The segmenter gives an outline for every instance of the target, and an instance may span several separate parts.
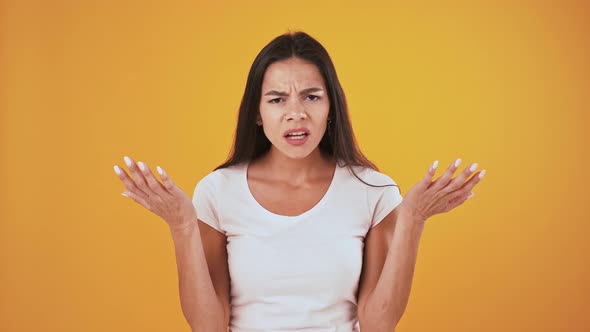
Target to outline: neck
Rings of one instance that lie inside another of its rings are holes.
[[[318,147],[305,158],[297,158],[299,159],[290,158],[272,147],[263,159],[261,163],[265,164],[269,176],[278,180],[294,184],[301,184],[315,178],[325,176],[326,172],[326,168],[329,168],[333,166],[332,158],[323,156]]]

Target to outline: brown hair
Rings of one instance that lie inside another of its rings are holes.
[[[253,62],[248,75],[244,94],[239,109],[238,122],[231,151],[226,161],[214,169],[225,168],[242,162],[254,160],[268,152],[272,144],[265,135],[262,128],[256,124],[256,120],[259,108],[263,78],[268,66],[275,62],[295,57],[316,64],[325,82],[330,104],[328,127],[319,144],[320,153],[334,157],[338,162],[342,161],[349,169],[354,176],[362,182],[368,185],[373,186],[360,179],[351,166],[366,166],[378,172],[377,166],[367,159],[360,150],[355,138],[350,121],[345,95],[338,79],[335,68],[331,59],[324,47],[316,40],[304,32],[297,31],[286,33],[275,38],[261,50]]]

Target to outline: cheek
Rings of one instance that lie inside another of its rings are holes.
[[[275,109],[270,108],[261,106],[260,109],[260,116],[262,120],[263,126],[263,130],[267,137],[270,138],[274,136],[280,135],[279,130],[280,132],[281,126],[281,116],[279,111]]]
[[[260,116],[264,124],[268,124],[269,126],[273,126],[280,122],[281,118],[281,114],[280,110],[276,109],[260,107]]]
[[[322,125],[317,127],[326,127],[329,115],[329,105],[326,105],[321,108],[322,109],[317,109],[317,113],[316,111],[317,116],[315,120],[314,118],[314,122],[317,121],[317,122]]]

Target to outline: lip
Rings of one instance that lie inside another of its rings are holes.
[[[284,137],[288,144],[295,146],[300,146],[304,145],[307,141],[309,136],[306,136],[300,139],[294,139],[286,137]]]
[[[297,128],[288,130],[283,133],[283,137],[287,137],[285,136],[293,132],[303,132],[307,133],[307,137],[308,136],[310,135],[310,131],[309,129],[305,127],[300,127],[302,128]]]

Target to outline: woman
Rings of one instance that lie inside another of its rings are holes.
[[[126,187],[124,194],[163,218],[169,225],[175,245],[181,302],[183,313],[193,330],[246,332],[295,330],[325,332],[332,331],[393,331],[402,315],[408,301],[419,242],[426,220],[433,215],[446,212],[463,203],[484,174],[485,170],[467,180],[478,165],[474,163],[452,179],[461,159],[456,160],[436,181],[432,181],[438,161],[431,166],[424,177],[403,198],[395,182],[363,156],[356,144],[350,122],[345,97],[332,62],[324,47],[306,33],[296,32],[278,36],[262,49],[251,67],[240,109],[234,144],[228,160],[202,179],[195,188],[192,201],[158,165],[161,183],[145,164],[125,158],[133,179],[116,165],[115,170]]]

